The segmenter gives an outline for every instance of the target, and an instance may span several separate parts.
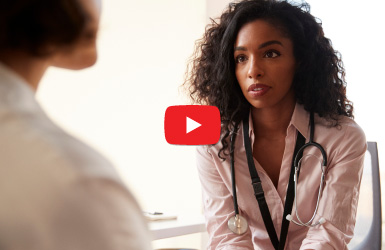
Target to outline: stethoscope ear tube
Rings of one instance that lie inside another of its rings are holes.
[[[304,225],[297,222],[293,220],[293,216],[292,218],[291,214],[288,214],[286,217],[287,220],[294,223],[295,224],[299,226],[304,226]],[[324,224],[326,221],[322,216],[318,222],[312,225],[310,226],[312,226],[315,226]],[[311,227],[309,226],[311,225],[307,226],[309,227]]]

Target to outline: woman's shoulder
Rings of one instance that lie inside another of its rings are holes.
[[[201,145],[196,147],[196,151],[198,156],[201,157],[210,157],[210,158],[214,157],[218,157],[218,154],[220,150],[222,147],[221,139],[219,139],[219,140],[216,144],[208,145]]]
[[[361,127],[351,118],[347,117],[342,117],[339,123],[340,126],[344,133],[343,138],[344,142],[351,147],[355,147],[357,149],[361,148],[361,151],[366,151],[366,146],[367,142],[366,138],[365,133]]]
[[[230,135],[226,135],[226,132],[222,125],[220,138],[216,144],[204,145],[197,146],[196,150],[198,154],[199,155],[203,156],[204,155],[209,156],[214,159],[217,160],[221,160],[225,159],[230,158],[229,154],[230,150]],[[241,126],[239,126],[237,131],[236,133],[234,146],[236,152],[243,143],[243,130]],[[224,149],[224,145],[227,145],[226,149]]]
[[[332,120],[321,117],[319,117],[315,118],[316,126],[318,125],[319,126],[321,130],[327,130],[334,134],[335,132],[337,136],[342,136],[346,137],[348,133],[348,135],[353,136],[353,135],[359,138],[364,139],[366,140],[364,131],[363,130],[356,122],[355,120],[349,117],[340,115],[342,116],[338,116],[336,120]]]
[[[341,154],[343,155],[355,152],[360,155],[365,153],[366,149],[366,137],[364,132],[362,128],[351,118],[344,116],[340,116],[337,121],[333,122],[324,118],[320,118],[316,119],[316,123],[315,134],[321,141],[327,147],[331,150],[331,154],[339,155]]]

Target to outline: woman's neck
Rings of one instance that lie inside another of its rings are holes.
[[[11,52],[6,52],[0,53],[0,61],[15,72],[25,80],[32,89],[36,91],[38,87],[40,81],[47,69],[49,64],[47,59],[34,57],[24,52],[13,51]]]
[[[286,132],[292,116],[296,104],[295,100],[284,105],[277,105],[273,107],[263,108],[259,109],[252,107],[251,112],[253,123],[253,127],[256,138],[263,138],[272,139],[277,138],[282,136],[286,136]]]

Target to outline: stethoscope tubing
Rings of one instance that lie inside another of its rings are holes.
[[[233,199],[235,215],[239,215],[239,211],[237,199],[235,177],[234,157],[234,145],[235,141],[234,141],[236,136],[235,129],[234,130],[230,136],[230,146],[231,164],[231,171],[232,185]]]
[[[313,146],[317,147],[320,151],[322,155],[323,159],[322,164],[322,166],[327,166],[327,156],[325,151],[321,145],[313,141],[311,136],[309,142],[302,146],[299,151],[295,157],[294,163],[295,161],[295,166],[298,167],[298,163],[300,159],[297,157],[301,154],[299,153],[302,152],[308,147]]]
[[[294,162],[295,169],[294,178],[294,207],[296,216],[298,221],[293,220],[290,216],[289,220],[296,224],[296,225],[301,226],[313,227],[323,223],[324,219],[323,218],[319,221],[314,224],[311,224],[314,220],[318,210],[319,206],[319,202],[322,195],[323,185],[324,184],[325,172],[327,164],[327,156],[325,151],[321,145],[313,141],[314,139],[314,115],[312,112],[310,115],[310,135],[309,142],[302,146],[296,156]],[[298,213],[297,204],[297,185],[299,177],[300,167],[300,162],[303,158],[299,159],[298,158],[299,153],[304,151],[307,148],[313,146],[318,148],[322,155],[321,171],[322,171],[320,180],[320,184],[318,192],[316,207],[310,220],[305,223],[301,219]]]

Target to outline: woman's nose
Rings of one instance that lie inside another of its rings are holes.
[[[264,70],[262,68],[261,64],[255,59],[251,59],[253,60],[250,60],[248,72],[248,78],[252,79],[256,79],[261,77],[264,76]]]

